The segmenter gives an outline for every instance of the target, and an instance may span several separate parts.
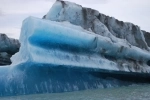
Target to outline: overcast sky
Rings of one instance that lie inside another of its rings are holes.
[[[83,6],[92,8],[97,10],[102,13],[116,18],[123,21],[127,22],[131,22],[141,27],[141,29],[150,32],[150,0],[67,0],[69,1],[77,3]],[[9,37],[18,38],[20,38],[19,37],[21,26],[23,19],[24,19],[29,16],[33,16],[41,18],[48,12],[55,0],[0,0],[0,33],[6,33]]]

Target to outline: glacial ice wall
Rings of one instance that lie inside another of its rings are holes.
[[[28,63],[19,64],[14,67],[9,68],[11,67],[6,66],[4,67],[0,67],[0,97],[8,96],[29,95],[29,94],[54,93],[67,92],[84,90],[91,89],[101,89],[115,87],[126,86],[140,83],[149,83],[150,81],[149,76],[150,78],[150,74],[140,73],[121,72],[117,71],[111,71],[98,69],[88,68],[84,68],[73,66],[60,65],[56,66],[57,65],[47,64],[36,63],[26,62]]]
[[[17,52],[19,51],[20,45],[19,41],[18,40],[7,37],[7,35],[5,34],[0,33],[0,65],[10,65],[11,63],[10,59],[12,55],[13,55]]]
[[[119,42],[119,43],[115,42],[117,43],[112,42],[110,38],[99,35],[89,31],[83,29],[82,27],[71,24],[68,22],[58,22],[47,20],[40,19],[32,17],[28,17],[28,18],[24,20],[22,28],[20,37],[21,47],[19,53],[16,54],[12,59],[13,63],[16,64],[26,62],[31,62],[44,63],[48,64],[72,66],[83,67],[96,68],[112,70],[116,70],[140,72],[149,72],[149,66],[145,63],[149,62],[150,56],[149,52],[141,49],[135,46],[129,46],[124,43]],[[140,64],[138,69],[131,66],[133,62],[128,62],[128,59],[132,59],[136,62],[141,62],[142,66],[141,67]],[[118,59],[122,61],[122,66],[118,65],[121,64],[114,60]]]
[[[20,44],[18,40],[10,38],[7,37],[7,35],[0,33],[0,52],[7,52],[7,53],[12,55],[19,51]]]
[[[99,13],[98,11],[89,8],[85,8],[79,5],[70,2],[57,0],[52,7],[48,13],[48,14],[43,17],[43,19],[33,18],[35,17],[29,17],[23,21],[20,38],[21,46],[19,53],[12,57],[13,64],[17,64],[23,62],[28,62],[26,61],[33,62],[44,63],[58,65],[67,65],[81,67],[85,67],[105,69],[122,71],[139,72],[150,73],[150,55],[149,50],[148,43],[146,43],[144,35],[143,36],[144,31],[141,31],[139,27],[130,23],[125,23]]]
[[[144,35],[145,39],[145,40],[150,48],[150,33],[145,31],[142,31]]]
[[[131,23],[126,23],[118,20],[112,17],[110,17],[100,13],[96,10],[89,8],[82,7],[82,6],[71,2],[65,1],[57,0],[54,4],[50,10],[43,18],[46,19],[54,21],[62,22],[63,21],[68,21],[73,24],[76,25],[80,26],[87,30],[106,37],[109,37],[114,43],[119,42],[125,42],[124,40],[128,41],[130,43],[127,45],[131,45],[136,46],[143,49],[149,50],[149,48],[147,44],[143,35],[143,33],[138,26]]]
[[[133,46],[141,49],[145,52],[148,52],[148,54],[150,50],[149,48],[150,44],[149,39],[149,33],[145,31],[140,30],[140,29],[138,26],[131,23],[127,22],[120,21],[112,17],[110,17],[100,13],[96,10],[89,8],[82,7],[82,6],[77,4],[66,1],[57,0],[50,10],[49,11],[43,18],[44,19],[60,22],[68,21],[69,22],[72,24],[79,26],[86,30],[102,36],[110,38],[110,40],[114,43],[119,43],[119,44],[128,46],[132,48]],[[124,69],[124,65],[129,67],[130,71],[133,71],[133,69],[141,70],[141,68],[139,67],[150,65],[150,63],[149,61],[145,63],[145,62],[133,59],[128,57],[126,60],[119,59],[115,59],[113,55],[113,57],[104,56],[107,58],[105,59],[113,60],[113,61],[118,63],[119,66]],[[134,54],[138,55],[137,53]]]

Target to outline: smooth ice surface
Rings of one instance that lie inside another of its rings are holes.
[[[60,65],[67,65],[81,67],[99,68],[103,69],[116,70],[121,70],[117,67],[120,66],[114,61],[107,59],[102,56],[107,56],[111,58],[111,57],[115,59],[132,59],[136,61],[147,63],[150,59],[150,53],[137,47],[133,46],[129,47],[130,46],[123,44],[125,43],[116,43],[112,42],[110,38],[106,37],[96,34],[93,33],[83,29],[82,27],[73,25],[68,22],[58,22],[40,19],[32,17],[28,17],[28,18],[24,20],[20,37],[21,47],[19,53],[18,53],[12,57],[13,64],[16,64],[24,62],[34,62],[51,64]],[[150,69],[148,65],[144,64],[142,65],[145,66],[139,69],[148,73]],[[129,70],[128,66],[124,66],[124,71],[129,71]],[[133,71],[137,71],[135,70],[133,69]]]

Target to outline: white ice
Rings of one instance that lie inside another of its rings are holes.
[[[104,55],[112,56],[118,59],[129,58],[138,61],[146,62],[150,60],[150,53],[139,48],[133,46],[131,47],[126,46],[123,44],[118,43],[114,43],[107,37],[101,36],[85,30],[79,26],[77,26],[73,25],[68,22],[58,22],[40,19],[32,17],[29,17],[23,21],[23,23],[20,37],[21,47],[19,52],[12,57],[13,64],[16,64],[26,62],[32,62],[43,63],[59,65],[65,65],[81,67],[88,67],[105,69],[112,70],[119,70],[117,63],[104,58],[104,57],[101,56]],[[72,49],[76,49],[73,52]],[[148,72],[150,69],[148,68],[147,68]],[[130,71],[127,68],[126,71]],[[63,47],[66,46],[67,44],[67,48]]]

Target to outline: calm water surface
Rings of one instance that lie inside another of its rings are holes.
[[[60,93],[44,94],[25,95],[21,96],[7,97],[0,98],[0,100],[150,100],[150,85],[132,85],[134,86],[123,87],[113,88],[103,89],[89,90],[73,92]]]

